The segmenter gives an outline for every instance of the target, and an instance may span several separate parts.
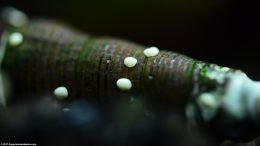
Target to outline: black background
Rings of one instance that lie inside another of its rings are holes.
[[[200,60],[244,70],[252,79],[260,80],[259,49],[259,31],[257,21],[260,17],[257,13],[258,9],[257,2],[250,0],[245,1],[233,0],[154,0],[147,1],[137,0],[64,0],[60,1],[48,0],[36,0],[32,1],[18,0],[9,1],[1,0],[0,7],[9,6],[13,6],[25,12],[31,17],[46,17],[58,19],[66,22],[86,32],[97,35],[102,35],[118,37],[130,40],[140,44],[157,46],[161,49],[166,49],[179,52]]]

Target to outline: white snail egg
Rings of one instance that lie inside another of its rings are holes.
[[[119,89],[126,91],[126,90],[130,90],[132,88],[132,84],[130,80],[126,78],[121,78],[119,79],[118,79],[116,83]]]
[[[66,87],[60,86],[62,87],[57,87],[54,91],[54,95],[59,99],[64,99],[68,97],[68,91]]]
[[[127,57],[124,59],[124,63],[127,67],[131,67],[130,68],[135,66],[137,63],[137,59],[133,57]]]
[[[143,51],[143,52],[146,57],[152,57],[158,55],[159,51],[160,50],[156,47],[151,47],[146,49]]]
[[[23,39],[23,35],[22,34],[18,32],[13,32],[15,33],[10,34],[9,39],[9,44],[13,46],[16,46],[22,43]]]

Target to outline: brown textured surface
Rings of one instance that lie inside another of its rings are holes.
[[[148,58],[144,56],[143,51],[146,47],[140,46],[133,43],[117,39],[103,37],[97,38],[93,38],[58,22],[43,20],[34,20],[27,26],[19,30],[12,30],[9,32],[18,31],[22,33],[24,37],[23,43],[17,47],[8,46],[4,64],[4,68],[12,75],[18,91],[35,93],[44,92],[50,93],[58,86],[67,86],[70,98],[89,97],[100,97],[102,101],[106,101],[106,97],[113,97],[114,95],[124,93],[148,95],[148,97],[156,96],[165,97],[164,99],[176,101],[184,101],[179,99],[188,97],[191,93],[193,85],[199,75],[201,67],[196,61],[183,55],[171,52],[161,51],[157,56]],[[120,91],[116,85],[116,81],[120,78],[128,78],[132,81],[133,87],[131,91],[125,92]],[[125,57],[130,56],[137,58],[138,62],[134,68],[127,68],[123,63]],[[153,76],[152,80],[147,77]],[[106,60],[110,60],[109,64]]]

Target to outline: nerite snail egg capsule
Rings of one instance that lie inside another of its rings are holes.
[[[23,39],[23,35],[21,33],[17,32],[14,32],[10,34],[8,41],[11,46],[16,46],[22,43]]]
[[[134,67],[137,63],[137,59],[133,57],[127,57],[124,59],[124,63],[127,67],[131,68]]]
[[[157,55],[158,55],[159,51],[160,50],[156,47],[152,47],[145,49],[143,52],[146,57],[153,57]]]
[[[124,91],[130,90],[132,88],[132,84],[130,80],[126,78],[120,78],[119,80],[118,78],[116,85],[117,83],[118,88]]]
[[[59,99],[64,99],[68,97],[68,91],[66,87],[60,86],[61,87],[57,87],[54,91],[54,95]]]

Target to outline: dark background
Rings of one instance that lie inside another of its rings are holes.
[[[166,49],[179,52],[200,60],[240,69],[246,72],[252,78],[256,80],[260,80],[260,67],[258,58],[260,58],[259,49],[259,35],[257,21],[259,19],[257,2],[250,0],[245,1],[233,0],[153,0],[146,1],[142,0],[63,0],[59,1],[49,0],[36,0],[32,1],[18,0],[9,1],[1,0],[0,7],[9,6],[13,6],[25,12],[31,17],[46,17],[55,18],[66,22],[86,32],[97,35],[105,35],[123,38],[136,42],[140,44],[157,46],[161,49]]]

